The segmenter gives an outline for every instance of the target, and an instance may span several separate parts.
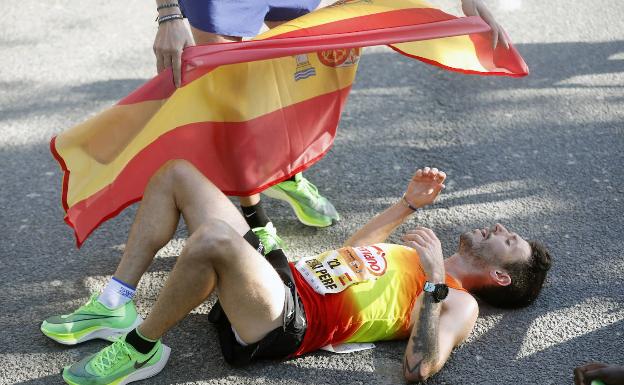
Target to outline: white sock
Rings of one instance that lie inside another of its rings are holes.
[[[135,292],[135,288],[114,277],[113,276],[97,299],[97,300],[109,309],[114,309],[127,303],[133,298]]]

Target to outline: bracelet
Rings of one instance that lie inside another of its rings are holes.
[[[405,202],[408,208],[409,208],[414,211],[417,211],[418,209],[418,208],[412,205],[407,199],[404,193],[402,197],[402,198]]]
[[[176,7],[180,8],[180,7],[178,3],[167,3],[165,4],[164,4],[157,6],[157,11],[168,8]]]
[[[169,15],[156,17],[158,18],[156,19],[159,25],[165,22],[172,21],[170,20],[184,19],[184,16],[181,14],[173,14]]]

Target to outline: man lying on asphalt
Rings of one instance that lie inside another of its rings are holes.
[[[113,277],[102,292],[72,314],[52,317],[43,322],[41,329],[45,335],[61,343],[71,345],[95,338],[115,340],[113,344],[65,369],[62,376],[69,384],[124,384],[153,376],[164,368],[171,350],[160,341],[162,336],[214,292],[219,298],[208,318],[217,325],[223,356],[231,365],[243,365],[260,358],[280,359],[302,355],[328,345],[408,338],[403,367],[404,376],[409,381],[422,381],[440,370],[455,347],[470,334],[478,314],[478,306],[473,294],[499,307],[519,307],[528,305],[538,296],[550,265],[550,256],[541,244],[527,241],[499,224],[461,234],[457,252],[444,261],[439,240],[430,229],[419,227],[403,236],[404,245],[385,244],[387,237],[417,209],[432,204],[444,186],[445,174],[437,169],[424,168],[416,171],[403,197],[356,232],[341,248],[289,264],[272,229],[251,230],[235,206],[189,162],[176,160],[165,165],[150,181],[132,227],[122,259]],[[143,322],[137,314],[132,299],[134,289],[156,254],[173,236],[182,214],[190,235],[149,316]]]

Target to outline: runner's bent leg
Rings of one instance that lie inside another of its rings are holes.
[[[181,211],[191,235],[169,278],[152,312],[141,328],[141,333],[149,338],[157,338],[207,298],[212,291],[217,288],[223,309],[243,340],[250,343],[259,340],[270,331],[281,325],[284,300],[284,285],[272,266],[241,237],[250,230],[243,217],[229,199],[191,164],[181,160],[169,162],[157,172],[150,182],[133,226],[124,257],[118,269],[120,278],[129,276],[128,271],[140,271],[139,277],[144,272],[156,251],[166,243],[174,232]],[[141,247],[147,248],[148,252],[142,252]]]
[[[224,221],[213,219],[208,224],[203,224],[192,234],[160,294],[152,312],[138,329],[140,333],[150,339],[158,339],[197,306],[203,302],[216,288],[222,308],[243,341],[253,343],[260,340],[273,329],[282,326],[284,306],[285,287],[277,273],[265,258],[249,245],[240,234]]]
[[[128,284],[136,287],[141,277],[151,263],[157,251],[169,242],[175,231],[182,211],[190,235],[203,223],[207,223],[210,218],[218,218],[226,222],[242,235],[250,229],[238,211],[225,196],[188,162],[178,160],[169,162],[154,175],[146,188],[144,196],[131,229],[127,244],[121,261],[114,275],[117,278]]]

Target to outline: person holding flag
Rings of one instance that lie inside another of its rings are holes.
[[[154,51],[157,61],[157,71],[160,72],[171,66],[173,72],[173,77],[176,87],[181,86],[181,58],[183,49],[189,45],[233,42],[257,35],[264,23],[271,28],[315,10],[321,0],[272,0],[264,1],[250,0],[238,1],[216,0],[156,0],[159,26],[154,43]],[[326,227],[339,220],[339,215],[331,202],[318,193],[318,189],[298,172],[291,178],[264,191],[265,195],[285,201],[290,204],[300,222],[306,225],[316,227]],[[275,230],[261,204],[260,193],[245,197],[240,197],[241,208],[248,223],[266,242],[276,238],[263,236],[267,233],[275,234]],[[188,19],[191,28],[192,36],[183,21],[184,16]]]
[[[256,35],[264,24],[271,28],[310,12],[319,6],[321,0],[246,0],[233,2],[225,0],[156,0],[159,26],[153,46],[159,72],[171,67],[176,88],[181,85],[181,76],[182,52],[185,47],[198,44],[223,43],[241,41],[243,37],[251,37]],[[264,191],[265,195],[286,201],[291,205],[299,221],[308,226],[321,227],[329,226],[340,218],[331,202],[318,193],[318,189],[298,172],[288,180],[270,187]],[[252,228],[258,229],[257,234],[275,231],[261,204],[259,193],[246,197],[240,197],[241,208],[247,221]],[[508,48],[508,40],[503,30],[481,0],[462,0],[462,8],[465,16],[480,16],[492,29],[492,38],[494,49],[500,42]],[[185,16],[188,20],[191,28],[192,35],[182,20]]]
[[[156,44],[160,73],[111,107],[52,138],[49,148],[63,171],[62,200],[66,223],[73,228],[78,248],[103,223],[141,199],[151,176],[168,160],[184,159],[190,162],[228,196],[239,196],[249,225],[263,238],[263,233],[275,235],[275,231],[259,203],[259,194],[263,192],[290,202],[302,223],[326,227],[339,217],[334,208],[301,173],[326,155],[334,142],[340,118],[356,76],[362,47],[385,44],[400,54],[447,70],[468,74],[520,77],[528,75],[528,66],[480,1],[466,0],[462,3],[466,14],[475,14],[470,17],[456,17],[433,7],[422,0],[354,0],[339,2],[275,27],[247,41],[189,46],[193,39],[183,22],[181,11],[189,2],[160,3],[160,27]],[[208,41],[228,37],[194,28],[194,33]],[[267,4],[260,13],[263,19],[271,9]],[[205,7],[213,2],[201,2]]]

